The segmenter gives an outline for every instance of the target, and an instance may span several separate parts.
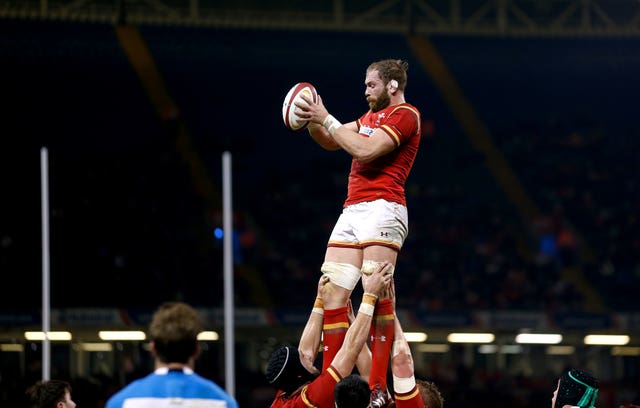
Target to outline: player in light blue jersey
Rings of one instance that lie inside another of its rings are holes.
[[[150,327],[151,351],[155,359],[155,371],[140,379],[133,381],[124,388],[110,397],[105,408],[166,408],[178,406],[182,408],[238,408],[237,401],[212,381],[197,374],[193,371],[195,360],[200,350],[197,335],[202,329],[202,321],[196,310],[183,302],[169,302],[160,306],[154,314]]]

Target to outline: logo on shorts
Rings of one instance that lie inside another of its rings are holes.
[[[388,238],[389,234],[388,232],[381,231],[380,234],[381,237]]]

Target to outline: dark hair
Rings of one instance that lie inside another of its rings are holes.
[[[304,384],[315,378],[315,375],[308,371],[301,363],[298,351],[295,347],[289,346],[281,346],[272,353],[267,366],[266,375],[267,381],[276,388],[287,393],[291,393]]]
[[[577,369],[571,369],[563,374],[559,379],[555,404],[554,408],[562,408],[564,405],[579,406],[583,408],[594,408],[597,398],[599,385],[597,380],[591,373]]]
[[[164,363],[187,363],[191,357],[196,354],[198,343],[197,336],[202,330],[202,321],[197,311],[191,306],[181,302],[168,302],[161,305],[154,313],[150,327],[150,337],[153,342],[157,358]]]
[[[371,63],[366,70],[368,72],[373,70],[377,70],[385,85],[392,80],[396,80],[398,83],[397,89],[404,91],[407,84],[407,78],[408,62],[398,59],[386,59]]]
[[[417,379],[416,384],[426,408],[442,408],[444,403],[444,399],[440,391],[437,386],[433,382],[422,380]]]
[[[337,408],[365,408],[369,406],[371,396],[371,392],[368,383],[359,374],[351,374],[338,382],[334,389],[335,404]]]
[[[71,387],[69,383],[65,381],[51,379],[53,380],[38,381],[26,390],[29,406],[31,408],[55,408],[57,403],[66,401],[66,392],[71,393]]]

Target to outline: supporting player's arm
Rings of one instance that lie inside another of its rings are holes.
[[[394,340],[392,348],[392,354],[391,365],[394,382],[394,388],[398,386],[402,387],[400,383],[413,380],[415,384],[414,371],[414,366],[410,347],[406,339],[400,322],[396,313],[394,321]],[[394,304],[394,310],[396,303],[395,284],[391,282],[389,294]]]
[[[322,297],[324,288],[329,279],[323,275],[320,279],[318,283],[317,295],[315,300],[314,305],[300,338],[298,349],[302,363],[311,373],[319,373],[319,370],[313,365],[319,349],[322,336],[324,313]]]
[[[366,341],[357,357],[356,366],[360,375],[364,380],[368,382],[371,371],[372,361],[372,356],[371,351]],[[352,325],[355,320],[355,314],[354,314],[351,300],[349,299],[347,303],[348,311],[349,324]]]
[[[361,352],[367,340],[378,295],[383,288],[388,285],[391,279],[390,269],[392,264],[385,262],[380,265],[371,275],[362,277],[363,286],[364,292],[362,302],[355,320],[348,330],[342,346],[332,361],[331,366],[343,377],[349,375],[352,371],[358,356]]]
[[[394,387],[396,384],[396,378],[400,379],[413,378],[414,376],[414,367],[410,348],[403,331],[401,325],[397,316],[395,317],[394,340],[392,351],[392,362],[391,366],[394,379]]]

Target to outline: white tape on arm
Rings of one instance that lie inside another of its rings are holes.
[[[324,307],[322,298],[317,297],[314,303],[314,308],[313,306],[312,312],[315,313],[322,315],[324,315]]]
[[[398,393],[407,393],[413,390],[416,385],[415,378],[416,377],[412,376],[407,378],[403,378],[393,375],[394,391]]]
[[[343,125],[337,120],[337,119],[330,114],[323,120],[322,124],[329,132],[332,136],[338,128]]]

